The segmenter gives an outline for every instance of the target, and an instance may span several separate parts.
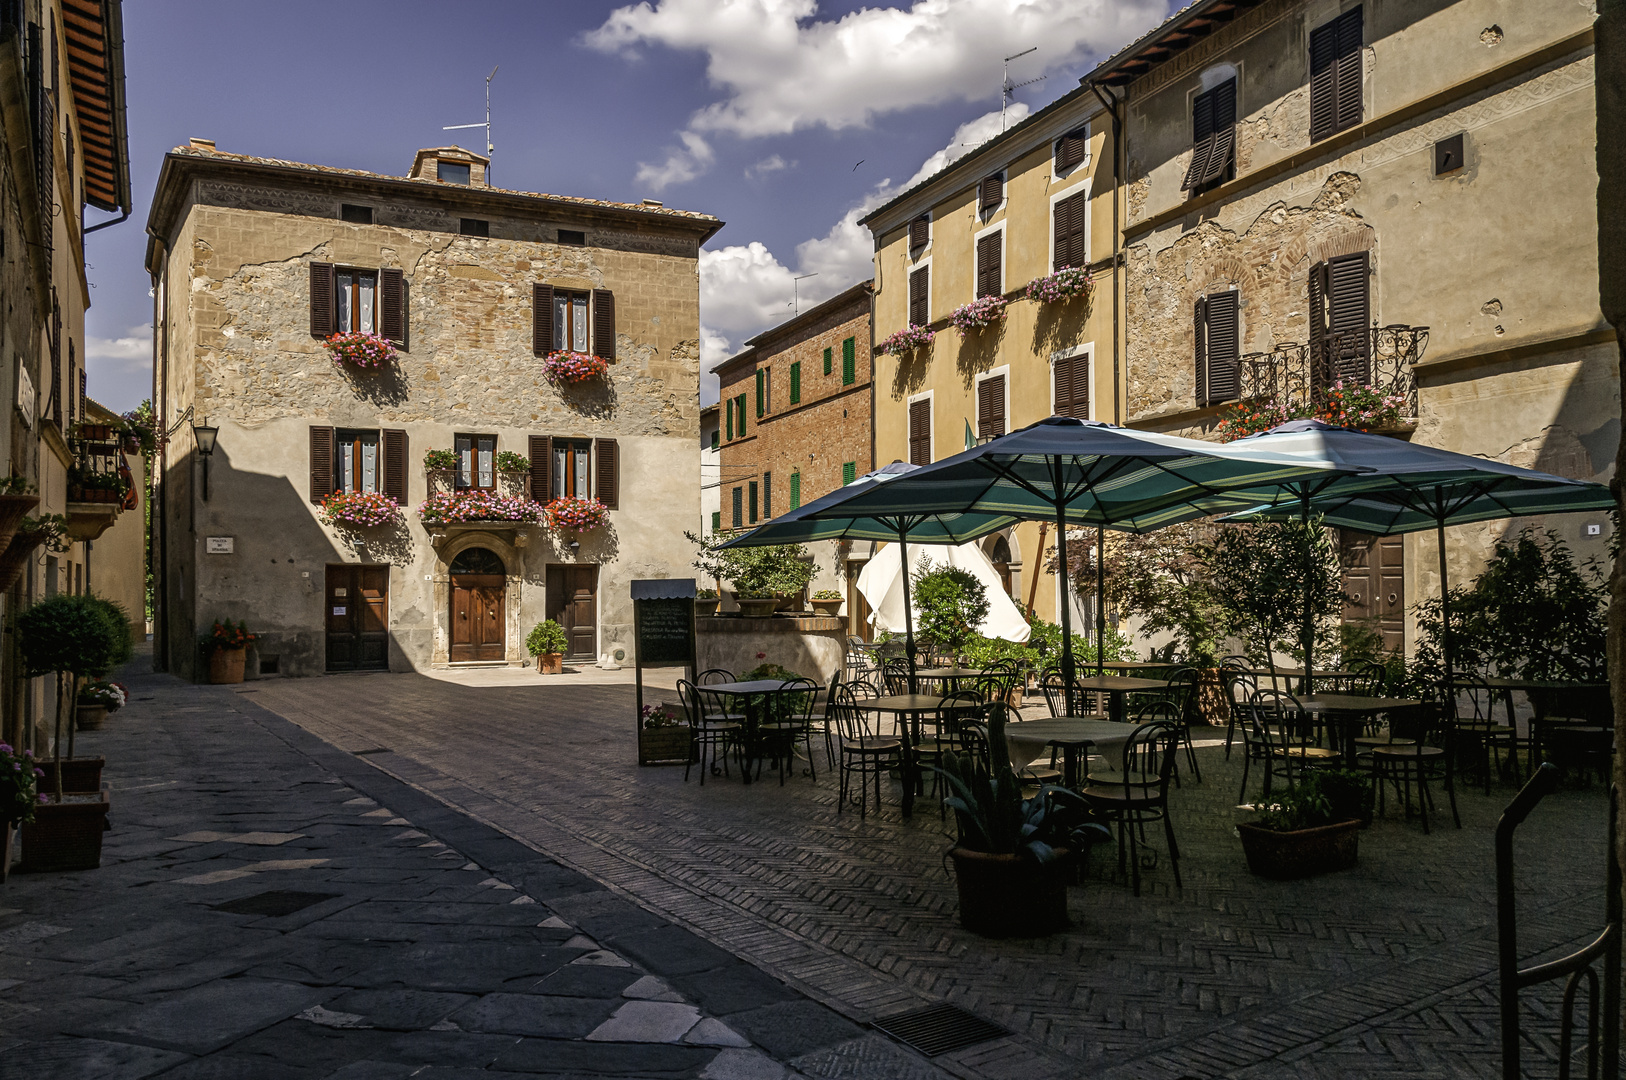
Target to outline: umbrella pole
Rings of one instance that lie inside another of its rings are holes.
[[[1438,556],[1441,588],[1442,652],[1445,669],[1445,688],[1447,702],[1453,706],[1455,701],[1454,688],[1454,664],[1450,618],[1450,607],[1447,574],[1447,564],[1443,518],[1438,518],[1437,523],[1437,534]]]
[[[914,694],[918,692],[911,606],[908,556],[906,534],[899,530],[900,562],[903,587],[903,598],[906,629],[906,650],[909,694]]]
[[[1068,592],[1067,531],[1063,508],[1058,504],[1056,508],[1059,575],[1061,587],[1059,601],[1062,638],[1062,673],[1065,685],[1064,690],[1065,713],[1069,716],[1074,715],[1073,706],[1074,683],[1076,670],[1071,640],[1070,599]]]
[[[1105,632],[1104,575],[1104,526],[1098,526],[1097,535],[1097,550],[1096,554],[1097,572],[1096,592],[1097,608],[1096,629],[1097,675],[1103,675]]]
[[[1304,557],[1305,587],[1301,629],[1301,648],[1303,652],[1304,675],[1300,691],[1305,694],[1313,693],[1312,683],[1314,631],[1310,598],[1311,580],[1314,574],[1312,551],[1310,546],[1308,528],[1310,513],[1310,496],[1308,490],[1301,490],[1301,509],[1305,546]]]

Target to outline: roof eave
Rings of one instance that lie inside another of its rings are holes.
[[[745,346],[759,348],[766,343],[792,334],[798,329],[855,300],[860,292],[868,292],[873,287],[873,277],[857,283],[815,306],[807,312],[795,316],[790,320],[772,327],[745,341]]]

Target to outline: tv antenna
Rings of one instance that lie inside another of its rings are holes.
[[[486,179],[488,186],[490,182],[490,174],[489,159],[495,150],[491,140],[490,95],[490,88],[491,82],[498,70],[498,66],[494,66],[492,71],[485,80],[486,102],[486,120],[482,123],[443,126],[443,130],[452,130],[484,127],[486,135],[486,155],[488,159],[486,174]]]
[[[793,276],[793,317],[799,314],[799,281],[819,275],[816,271],[808,274]]]
[[[1009,74],[1009,63],[1013,60],[1038,51],[1036,46],[1004,58],[1004,74],[1002,80],[1002,106],[1001,110],[1002,132],[1006,126],[1006,110],[1013,99],[1015,90],[1044,80],[1048,77],[1044,75],[1018,83],[1012,83]]]

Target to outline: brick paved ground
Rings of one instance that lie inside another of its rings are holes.
[[[15,874],[0,892],[0,1080],[324,1080],[470,1080],[474,1077],[698,1077],[713,1080],[778,1080],[794,1075],[781,1062],[856,1054],[913,1068],[918,1060],[647,909],[253,705],[251,696],[150,675],[126,677],[136,699],[102,732],[81,734],[82,750],[107,755],[114,811],[101,869],[76,874]],[[318,894],[309,906],[283,915],[235,913],[219,907],[274,891]],[[345,694],[354,684],[330,680],[304,684]]]
[[[1139,900],[1099,862],[1071,893],[1072,930],[1043,940],[989,942],[960,930],[943,857],[948,833],[931,811],[900,821],[893,789],[886,814],[837,813],[834,778],[794,778],[787,786],[684,782],[681,769],[635,766],[630,686],[517,682],[507,673],[485,686],[476,675],[453,682],[410,674],[260,682],[244,689],[242,701],[264,705],[383,770],[534,845],[662,918],[682,925],[861,1023],[926,1003],[950,1000],[1011,1029],[1015,1036],[938,1058],[935,1065],[967,1078],[1498,1076],[1492,828],[1512,789],[1461,792],[1464,829],[1439,828],[1429,837],[1393,813],[1362,836],[1359,869],[1307,882],[1272,884],[1247,873],[1233,828],[1239,774],[1215,746],[1201,750],[1205,781],[1178,791],[1174,803],[1185,888],[1177,891],[1162,859]],[[1605,796],[1595,788],[1553,796],[1519,834],[1525,952],[1535,956],[1573,945],[1600,925]],[[847,1044],[796,1062],[816,1076],[930,1076],[925,1067],[871,1061],[877,1042]],[[1532,1003],[1531,1075],[1552,1075],[1552,995]],[[548,902],[569,919],[575,910],[567,898]]]

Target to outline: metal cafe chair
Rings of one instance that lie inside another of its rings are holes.
[[[738,719],[719,719],[707,714],[698,688],[691,681],[679,679],[677,689],[689,723],[698,751],[685,767],[685,783],[688,778],[690,766],[697,763],[700,768],[700,785],[704,785],[708,768],[714,768],[721,762],[723,775],[727,777],[727,755],[731,747],[740,752],[743,746],[743,722]],[[745,766],[742,758],[741,767]]]
[[[759,731],[765,747],[775,760],[781,787],[794,762],[797,745],[806,746],[809,776],[816,782],[812,751],[813,719],[819,688],[817,683],[806,678],[786,680],[780,691],[770,696],[764,709],[775,717],[761,722]]]
[[[1403,799],[1407,820],[1411,815],[1411,785],[1414,778],[1418,788],[1418,805],[1425,834],[1430,831],[1428,813],[1434,799],[1428,787],[1428,779],[1433,778],[1442,782],[1447,792],[1456,828],[1462,827],[1457,808],[1454,781],[1455,764],[1454,741],[1455,721],[1447,711],[1429,702],[1392,711],[1389,718],[1390,730],[1403,742],[1374,748],[1370,768],[1381,812],[1384,805],[1385,780],[1394,785]]]
[[[1140,896],[1140,867],[1139,847],[1145,844],[1145,826],[1150,822],[1162,821],[1176,888],[1181,888],[1178,847],[1169,810],[1168,790],[1181,746],[1180,725],[1172,719],[1169,703],[1148,703],[1137,712],[1137,722],[1144,721],[1125,745],[1121,774],[1115,781],[1088,784],[1081,794],[1090,807],[1118,827],[1119,873],[1123,873],[1127,856],[1135,896]]]
[[[868,781],[873,776],[878,812],[882,801],[881,778],[889,772],[902,769],[903,743],[900,737],[879,735],[870,724],[871,714],[860,709],[853,684],[842,684],[837,689],[834,709],[839,736],[838,747],[840,755],[838,792],[838,814],[848,801],[853,777],[857,778],[861,819],[866,816]]]

